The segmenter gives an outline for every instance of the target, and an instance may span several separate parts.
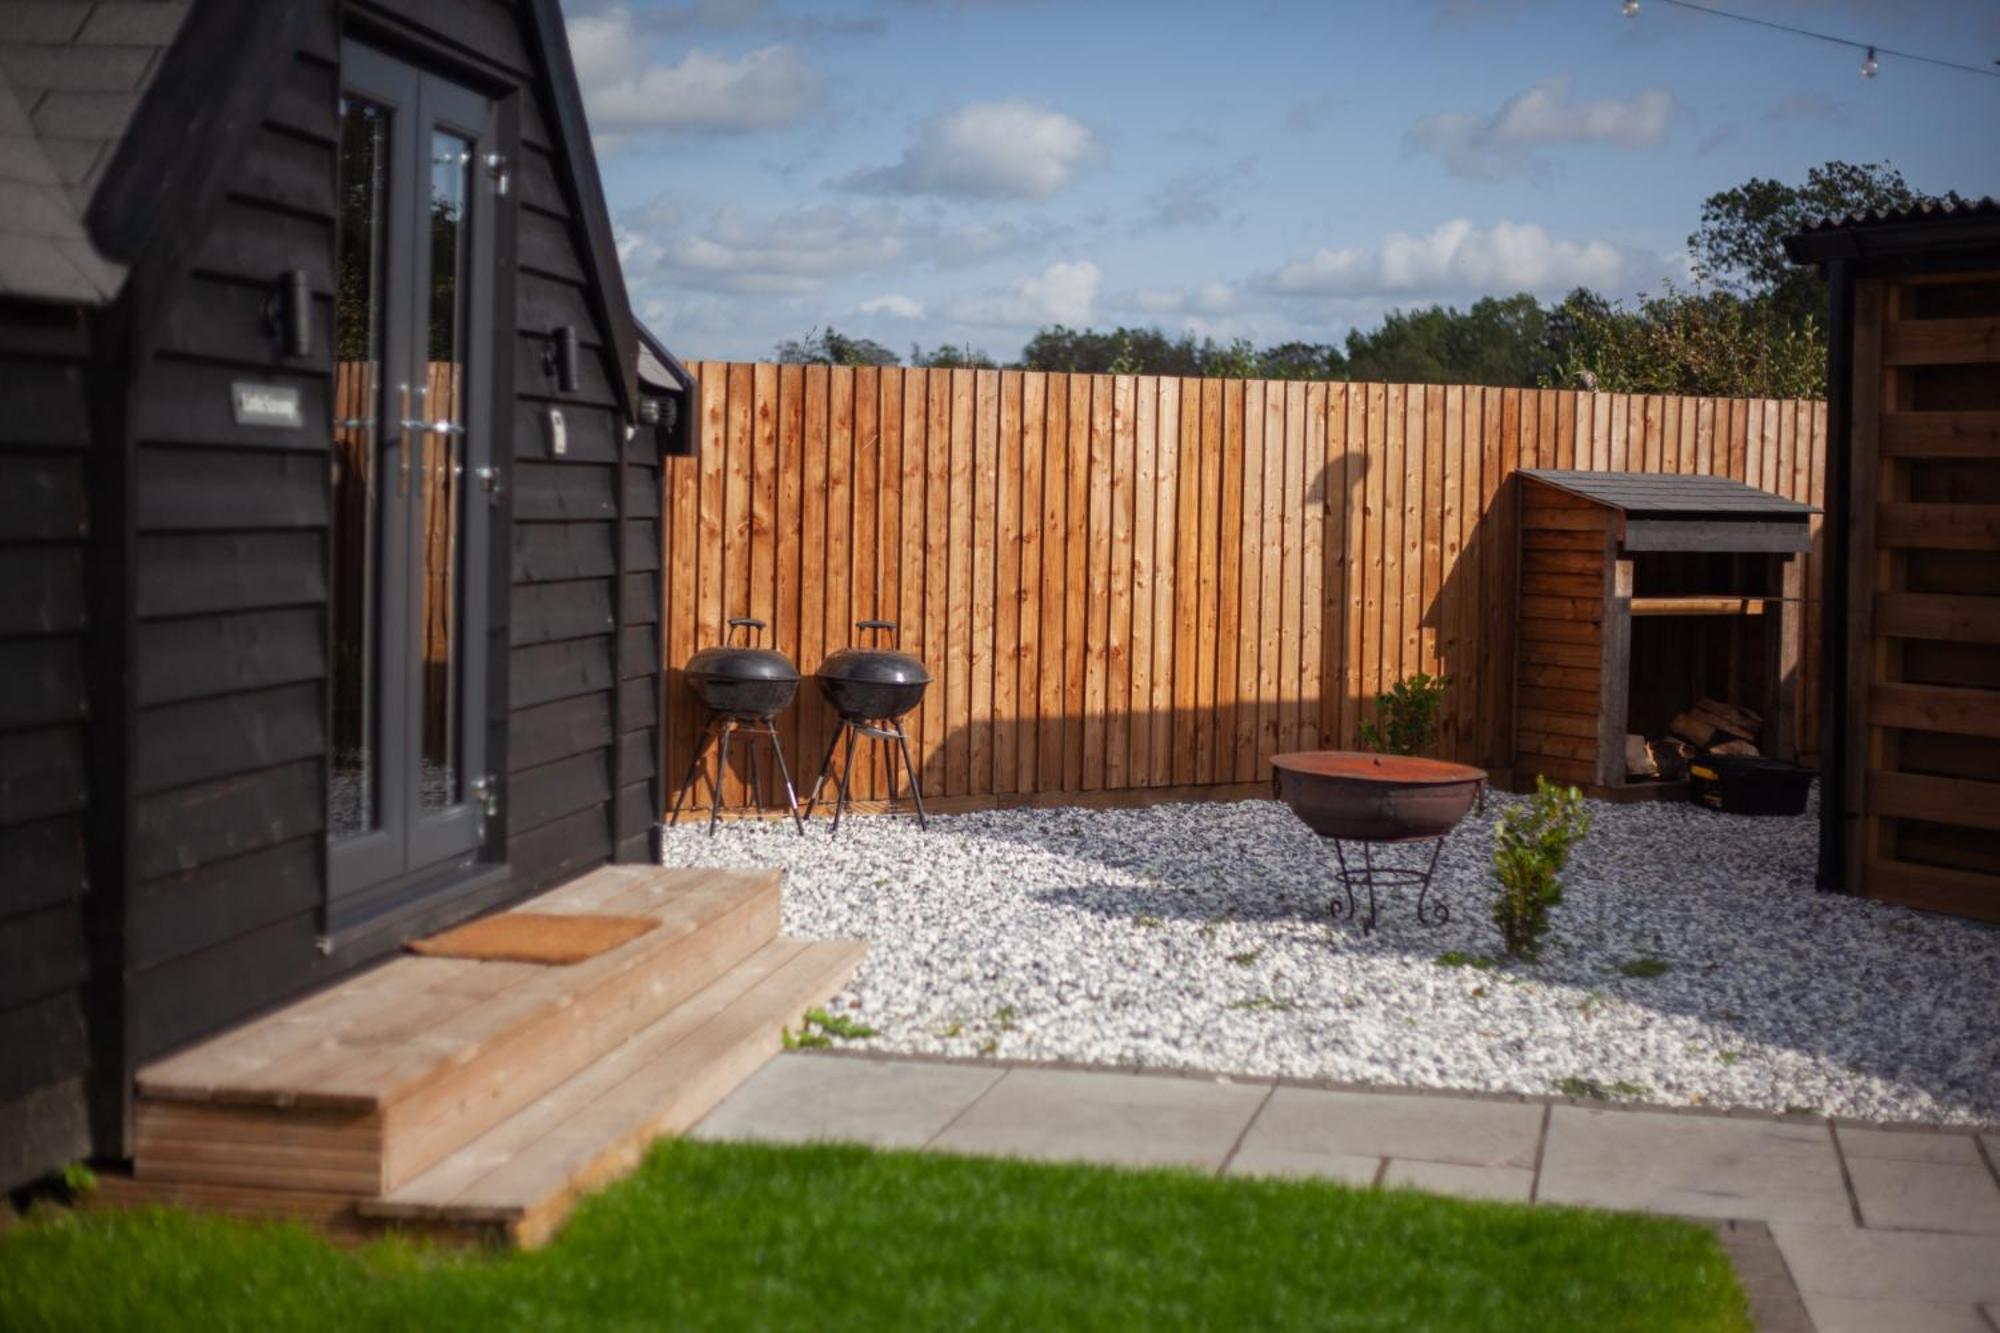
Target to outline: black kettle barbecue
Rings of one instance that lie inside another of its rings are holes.
[[[835,813],[831,832],[837,834],[841,817],[849,802],[849,782],[856,739],[874,739],[880,747],[888,779],[889,805],[893,807],[897,798],[897,763],[900,756],[920,827],[927,826],[919,781],[899,719],[918,706],[932,678],[919,658],[893,649],[851,647],[831,654],[823,661],[816,679],[839,719],[805,808],[809,817],[833,768],[836,752],[843,753],[836,782]],[[893,634],[898,625],[890,620],[862,620],[855,627],[867,635]]]
[[[740,733],[745,739],[750,788],[760,816],[764,808],[754,740],[761,738],[769,744],[791,815],[802,836],[804,830],[795,792],[772,719],[794,701],[801,679],[799,671],[783,653],[750,644],[750,632],[765,630],[766,621],[750,618],[732,618],[723,644],[701,649],[688,662],[684,671],[691,688],[710,712],[706,728],[675,799],[668,823],[677,823],[681,808],[697,779],[708,775],[703,763],[711,746],[718,750],[717,772],[709,779],[711,789],[710,834],[718,824],[721,806],[721,777],[727,770],[732,737]],[[739,628],[746,631],[743,644],[729,643]]]

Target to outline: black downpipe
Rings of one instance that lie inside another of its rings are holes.
[[[1822,685],[1820,696],[1820,846],[1817,888],[1830,892],[1849,892],[1846,856],[1848,820],[1859,815],[1845,810],[1849,738],[1845,728],[1852,485],[1851,426],[1853,326],[1853,294],[1851,260],[1833,259],[1826,264],[1829,292],[1828,427],[1826,445],[1824,556],[1821,623]]]

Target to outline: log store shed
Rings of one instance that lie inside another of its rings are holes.
[[[1662,793],[1665,787],[1628,781],[1627,737],[1664,737],[1676,715],[1703,698],[1755,701],[1763,753],[1785,761],[1796,759],[1795,715],[1802,628],[1802,574],[1812,507],[1720,476],[1523,469],[1520,484],[1520,575],[1515,624],[1516,683],[1515,772],[1580,784],[1593,796],[1616,798]]]
[[[613,861],[657,861],[661,453],[692,450],[687,372],[633,322],[557,0],[54,0],[6,7],[0,59],[0,1187],[81,1157],[129,1157],[133,1071],[143,1062],[382,958],[409,939]]]
[[[1982,200],[1826,221],[1786,241],[1791,259],[1818,265],[1830,288],[1827,549],[1843,556],[1826,561],[1820,878],[1823,887],[1933,910],[2000,921],[2000,531],[2000,201]]]

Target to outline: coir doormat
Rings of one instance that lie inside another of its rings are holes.
[[[409,950],[429,956],[565,965],[580,962],[620,946],[657,927],[655,918],[633,916],[515,912],[487,917],[434,936],[409,942]]]

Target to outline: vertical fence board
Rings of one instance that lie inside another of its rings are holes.
[[[1065,585],[1065,706],[1066,714],[1063,791],[1083,790],[1088,648],[1086,636],[1089,605],[1089,572],[1090,454],[1092,407],[1092,377],[1081,374],[1067,376],[1068,479],[1067,520],[1069,535]]]
[[[1325,649],[1329,629],[1326,603],[1328,539],[1331,515],[1325,500],[1329,413],[1327,384],[1316,382],[1306,385],[1304,397],[1305,428],[1297,476],[1300,488],[1297,510],[1302,530],[1300,607],[1302,627],[1299,660],[1298,695],[1295,708],[1299,728],[1291,748],[1309,750],[1322,748],[1322,699],[1328,677]],[[1337,613],[1331,622],[1337,638],[1339,621]]]
[[[1051,375],[1045,379],[1043,433],[1045,456],[1043,463],[1041,605],[1039,705],[1040,715],[1037,731],[1037,789],[1045,792],[1063,789],[1065,738],[1069,730],[1065,690],[1065,646],[1067,563],[1068,425],[1066,380]]]
[[[995,502],[997,532],[992,647],[992,698],[993,730],[992,790],[999,794],[1019,791],[1019,761],[1017,689],[1020,669],[1021,609],[1020,589],[1022,550],[1021,523],[1022,460],[1021,379],[1018,372],[1003,372],[998,389],[997,433],[998,473]]]
[[[1176,523],[1179,503],[1180,381],[1169,376],[1158,381],[1155,440],[1156,493],[1154,498],[1153,635],[1151,707],[1151,785],[1173,785],[1176,759],[1174,751],[1176,656],[1179,617],[1177,604],[1178,552]]]
[[[1214,545],[1212,537],[1217,507],[1208,496],[1217,473],[1203,442],[1216,439],[1208,416],[1210,380],[1181,379],[1181,423],[1179,505],[1177,517],[1176,598],[1175,783],[1195,783],[1212,768],[1212,736],[1206,720],[1213,689],[1214,625],[1212,614],[1205,621],[1203,607],[1214,607]]]
[[[1283,570],[1286,542],[1284,523],[1284,459],[1286,444],[1286,384],[1264,382],[1264,427],[1261,448],[1262,465],[1259,570],[1256,599],[1258,608],[1257,707],[1253,764],[1247,781],[1267,771],[1268,761],[1275,753],[1279,728],[1283,621]]]
[[[1154,553],[1154,508],[1158,487],[1156,452],[1158,424],[1158,377],[1140,375],[1135,382],[1132,478],[1130,652],[1127,666],[1128,682],[1127,784],[1136,787],[1151,786]]]
[[[969,537],[972,576],[968,594],[968,660],[970,664],[966,711],[968,791],[974,794],[991,794],[995,778],[994,724],[997,566],[1000,555],[998,537],[998,371],[973,371],[973,448],[970,480],[972,524]]]
[[[1087,541],[1088,554],[1084,717],[1083,789],[1096,791],[1104,786],[1111,608],[1112,472],[1115,385],[1111,375],[1092,375],[1089,379]]]
[[[1216,598],[1215,659],[1212,717],[1214,731],[1212,772],[1203,781],[1226,782],[1235,780],[1237,748],[1237,710],[1240,693],[1239,611],[1244,487],[1244,410],[1246,383],[1226,380],[1217,386],[1222,423],[1217,445],[1220,467],[1220,505],[1217,521],[1218,572]]]
[[[1258,681],[1258,656],[1261,643],[1261,591],[1262,587],[1265,385],[1259,380],[1243,384],[1242,439],[1240,450],[1241,493],[1240,514],[1236,529],[1238,564],[1236,616],[1236,702],[1230,771],[1234,781],[1251,781],[1255,775],[1261,698]]]
[[[1112,379],[1112,428],[1110,537],[1105,638],[1104,767],[1102,786],[1115,789],[1127,786],[1130,755],[1132,592],[1134,536],[1135,377],[1119,374]]]

